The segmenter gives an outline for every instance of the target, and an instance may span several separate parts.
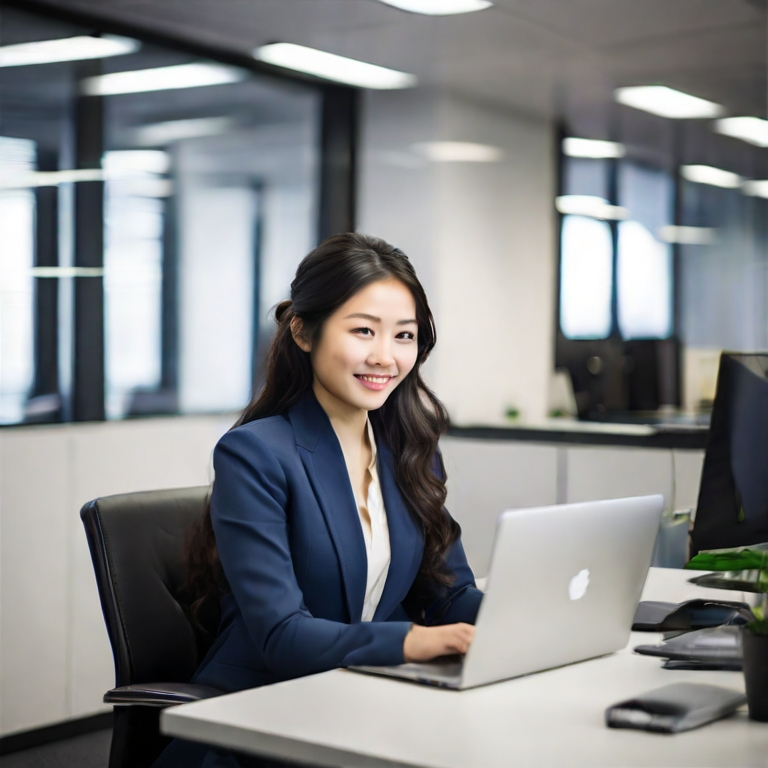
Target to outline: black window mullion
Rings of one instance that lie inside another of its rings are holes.
[[[92,421],[105,419],[104,293],[103,278],[97,275],[76,277],[74,284],[74,340],[72,402],[72,421]],[[104,229],[104,185],[102,181],[83,181],[75,184],[74,247],[74,267],[103,269]],[[75,163],[77,169],[100,169],[103,151],[103,97],[78,95],[75,99]],[[78,66],[76,70],[80,79],[100,74],[100,62],[88,62]]]
[[[329,85],[322,88],[321,131],[320,211],[318,233],[320,242],[332,234],[355,230],[356,165],[359,100],[359,92],[353,88]]]
[[[58,394],[58,280],[50,277],[39,277],[35,279],[34,318],[34,381],[32,397]],[[58,187],[38,187],[35,191],[35,267],[57,268],[59,264],[58,239]],[[38,171],[55,171],[58,167],[57,154],[50,152],[41,152],[38,156]],[[58,414],[50,413],[50,418],[55,418]]]

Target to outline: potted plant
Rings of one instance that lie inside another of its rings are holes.
[[[717,550],[701,551],[687,563],[686,568],[711,571],[724,572],[720,579],[706,582],[700,578],[699,583],[751,592],[762,593],[761,603],[751,608],[753,620],[744,625],[741,630],[744,675],[750,718],[757,721],[768,722],[768,543],[751,547]]]

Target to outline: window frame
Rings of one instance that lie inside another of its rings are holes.
[[[318,217],[315,224],[318,243],[333,233],[354,230],[359,134],[360,90],[269,65],[246,55],[77,10],[54,7],[38,0],[0,0],[0,9],[9,8],[31,15],[105,33],[130,37],[152,45],[235,66],[284,83],[299,83],[316,91],[320,96]],[[105,421],[105,329],[103,277],[75,277],[73,291],[73,369],[70,392],[61,392],[59,372],[61,348],[57,324],[58,300],[52,305],[47,299],[57,281],[35,279],[34,320],[34,340],[35,382],[31,395],[60,394],[62,408],[33,423],[67,421]],[[74,195],[87,204],[89,215],[76,219],[84,204],[75,206],[75,267],[104,267],[104,217],[103,182],[76,183]],[[176,390],[178,380],[174,354],[178,346],[178,320],[175,316],[177,277],[176,254],[164,248],[161,320],[161,390]],[[99,167],[104,144],[102,97],[78,97],[73,106],[77,143],[75,168]],[[38,241],[40,231],[36,233],[35,254],[45,254],[45,263],[35,261],[38,266],[59,266],[58,249]],[[254,382],[260,357],[258,327],[254,328],[252,343]],[[172,238],[175,221],[168,221],[164,238],[167,244]],[[26,421],[16,424],[4,424],[0,427],[18,427],[32,422]],[[82,62],[83,68],[98,66],[97,62]],[[57,384],[55,393],[49,392],[52,381]]]
[[[671,405],[679,406],[681,401],[679,322],[679,245],[672,244],[672,284],[671,333],[667,339],[649,340],[625,340],[621,337],[618,320],[618,220],[609,220],[612,236],[613,256],[612,260],[611,331],[605,339],[572,339],[565,335],[560,324],[561,312],[562,228],[565,215],[555,208],[556,268],[554,309],[555,313],[554,353],[555,369],[567,369],[573,383],[579,417],[594,420],[609,420],[611,411],[630,411],[632,402],[631,379],[641,379],[648,372],[635,369],[630,354],[637,343],[658,345],[655,356],[659,361],[660,368],[664,360],[674,360],[673,370],[668,372]],[[563,139],[574,134],[562,122],[555,131],[556,173],[556,197],[565,193],[565,166],[568,160],[562,150]],[[671,175],[673,201],[672,224],[679,224],[681,205],[680,154],[678,145],[673,170],[666,169]],[[608,158],[607,200],[610,205],[619,205],[618,188],[619,158]],[[663,374],[660,369],[656,373],[660,378]]]

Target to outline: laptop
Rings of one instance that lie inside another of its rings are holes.
[[[487,586],[476,622],[476,634],[466,656],[445,657],[428,663],[408,663],[392,667],[356,666],[352,670],[460,690],[496,682],[608,654],[625,648],[649,568],[663,508],[663,496],[656,495],[506,511],[498,520]]]

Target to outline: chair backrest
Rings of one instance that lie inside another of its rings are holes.
[[[189,527],[203,515],[209,490],[209,486],[123,494],[95,499],[83,506],[81,513],[93,562],[103,612],[114,656],[117,686],[154,682],[188,682],[197,667],[201,652],[199,635],[190,621],[182,593],[184,574],[184,543]]]

